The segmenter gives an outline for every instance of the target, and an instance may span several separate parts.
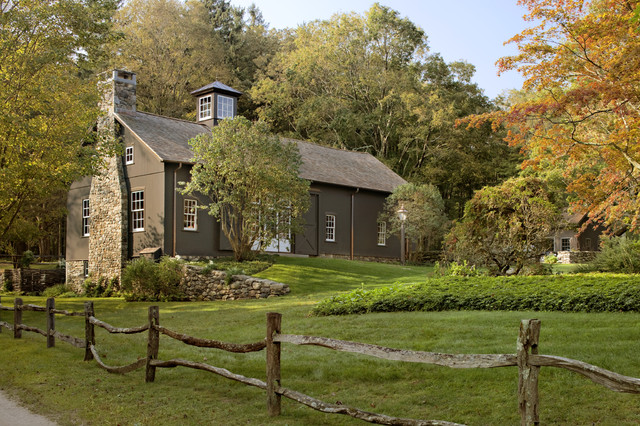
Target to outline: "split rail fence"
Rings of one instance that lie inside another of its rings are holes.
[[[343,405],[331,404],[281,386],[281,344],[312,345],[395,361],[423,363],[455,368],[492,368],[517,366],[519,371],[518,396],[521,425],[539,425],[538,375],[541,367],[554,367],[566,369],[580,374],[613,391],[640,394],[640,379],[626,376],[580,361],[562,357],[539,354],[538,345],[541,321],[534,319],[521,321],[516,354],[451,354],[404,350],[322,337],[286,334],[281,333],[281,313],[267,313],[266,338],[258,342],[247,344],[237,344],[199,338],[176,332],[159,325],[159,306],[150,306],[148,312],[148,323],[137,327],[125,328],[116,327],[95,318],[93,302],[85,302],[84,312],[73,312],[55,309],[54,298],[47,299],[45,307],[26,304],[19,298],[15,298],[13,307],[0,305],[0,311],[13,311],[13,323],[0,320],[0,333],[3,327],[13,331],[15,339],[21,338],[23,330],[38,333],[46,338],[48,348],[55,347],[55,338],[85,350],[84,361],[95,360],[100,367],[112,373],[125,373],[146,367],[145,382],[153,382],[157,368],[169,368],[179,366],[207,371],[266,391],[268,413],[272,416],[280,416],[282,396],[324,413],[343,414],[372,423],[391,425],[458,425],[449,421],[407,419],[369,412]],[[213,348],[236,353],[247,353],[266,350],[266,382],[259,379],[246,377],[212,365],[180,359],[158,360],[160,338],[161,334],[193,346],[204,348]],[[148,331],[147,352],[146,357],[124,366],[108,366],[101,360],[95,346],[95,325],[112,333],[134,334]],[[85,317],[85,339],[65,335],[55,330],[55,315]],[[22,323],[22,311],[40,311],[46,314],[46,331]]]

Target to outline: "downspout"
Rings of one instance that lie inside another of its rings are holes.
[[[354,233],[355,211],[355,194],[359,193],[359,188],[355,188],[355,193],[354,191],[351,195],[351,213],[350,236],[350,260],[354,260]]]
[[[178,167],[174,170],[173,175],[173,227],[172,257],[176,257],[176,250],[177,228],[177,173],[182,167],[184,163],[180,162]]]

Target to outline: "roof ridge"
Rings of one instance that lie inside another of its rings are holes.
[[[135,112],[139,113],[160,118],[174,120],[174,121],[185,122],[185,123],[197,125],[206,128],[207,126],[203,124],[196,122],[180,118],[171,117],[143,111],[137,111]]]
[[[315,142],[298,139],[287,137],[282,137],[281,135],[281,139],[285,139],[297,142],[301,142],[320,147],[334,150],[338,151],[371,156],[377,159],[374,155],[368,152],[357,151],[350,149],[346,149],[338,148],[331,146],[324,145]]]

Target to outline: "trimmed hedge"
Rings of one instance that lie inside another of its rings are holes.
[[[444,277],[430,279],[423,283],[408,285],[398,285],[370,290],[362,288],[343,294],[335,295],[318,303],[312,310],[312,314],[320,316],[327,315],[359,314],[373,312],[421,311],[470,310],[496,310],[511,311],[520,310],[582,312],[609,312],[632,311],[640,312],[640,275],[602,274],[571,274],[573,275],[496,277]]]

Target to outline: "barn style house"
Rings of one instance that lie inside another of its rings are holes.
[[[66,248],[67,283],[78,285],[88,276],[119,277],[124,264],[132,258],[151,253],[185,257],[215,257],[232,255],[231,249],[216,220],[198,207],[207,200],[203,197],[185,196],[179,192],[179,182],[188,181],[193,163],[189,140],[202,133],[206,133],[222,119],[236,116],[239,92],[217,81],[193,92],[197,109],[197,120],[193,122],[141,112],[136,110],[136,74],[116,69],[106,84],[104,103],[106,114],[98,128],[100,132],[112,133],[123,145],[123,154],[109,158],[101,174],[86,177],[72,184],[68,196],[67,206],[68,210]],[[272,243],[268,251],[314,256],[336,256],[350,258],[398,258],[400,254],[399,238],[387,234],[386,223],[377,221],[385,199],[398,186],[406,182],[370,154],[330,148],[303,141],[289,140],[297,144],[302,160],[300,176],[310,181],[310,207],[305,216],[305,232]]]

